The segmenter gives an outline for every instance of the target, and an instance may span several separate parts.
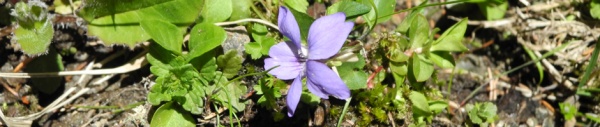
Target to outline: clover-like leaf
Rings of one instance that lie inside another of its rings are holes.
[[[134,46],[136,43],[145,41],[151,38],[149,35],[145,33],[139,25],[140,21],[147,19],[152,19],[163,20],[177,25],[180,31],[185,31],[185,29],[197,19],[204,2],[204,0],[129,0],[125,1],[105,0],[85,0],[80,12],[77,14],[88,22],[88,34],[96,36],[108,45],[113,44],[124,44],[130,46]]]
[[[195,26],[194,27],[190,32],[190,36],[189,47],[190,52],[188,54],[188,58],[193,58],[201,55],[217,47],[226,41],[227,35],[224,29],[211,23],[203,23]]]
[[[434,42],[432,47],[429,49],[432,51],[455,51],[460,52],[469,50],[462,44],[463,37],[465,33],[467,26],[468,19],[466,18],[465,18],[448,29]]]
[[[203,23],[211,23],[224,21],[228,19],[231,16],[233,8],[232,7],[232,0],[205,0],[204,4],[204,8],[202,10],[201,14]],[[239,0],[235,0],[236,2]]]
[[[327,9],[327,14],[333,14],[339,12],[344,12],[346,15],[347,19],[353,19],[357,17],[367,13],[371,10],[370,6],[364,5],[366,4],[356,2],[349,0],[343,0],[332,5],[328,8]]]
[[[237,75],[239,70],[242,68],[242,62],[243,62],[241,57],[237,55],[237,51],[235,50],[229,50],[228,52],[223,55],[218,56],[217,60],[217,64],[218,66],[222,71],[224,76],[228,78],[231,78]]]
[[[183,35],[179,29],[173,24],[165,21],[152,19],[147,19],[149,20],[141,20],[140,25],[145,32],[158,44],[167,50],[168,50],[175,54],[180,55],[182,51],[181,47],[183,42]]]
[[[151,122],[151,126],[164,127],[194,127],[196,122],[190,113],[182,109],[177,105],[172,102],[168,102],[163,105],[156,110],[152,118]]]

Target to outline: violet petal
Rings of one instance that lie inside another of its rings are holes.
[[[301,47],[301,36],[299,27],[297,22],[293,14],[286,7],[280,6],[279,11],[278,20],[278,24],[280,31],[282,34],[290,39],[296,47],[296,49],[300,49],[298,48]]]
[[[330,15],[322,17],[313,22],[309,30],[308,37],[308,43],[309,59],[314,60],[326,59],[333,56],[340,50],[348,36],[354,25],[354,22],[345,22],[345,14],[340,12]]]
[[[317,61],[309,60],[306,64],[307,85],[313,85],[307,88],[312,88],[311,92],[317,95],[330,95],[335,97],[339,99],[346,99],[350,97],[350,91],[346,85],[337,74],[323,63]]]
[[[302,89],[302,78],[301,76],[297,76],[292,83],[292,84],[289,89],[286,97],[286,101],[288,109],[288,116],[291,117],[292,117],[295,112],[296,109],[301,97]]]
[[[300,74],[304,67],[303,63],[298,60],[298,59],[292,50],[289,46],[289,43],[283,43],[283,42],[275,45],[271,47],[269,53],[271,57],[272,58],[266,58],[264,62],[265,63],[264,67],[265,69],[269,69],[279,65],[279,67],[272,69],[274,70],[269,71],[269,74],[273,75],[278,78],[280,79],[287,80],[295,78],[300,75]]]

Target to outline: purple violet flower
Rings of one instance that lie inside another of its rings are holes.
[[[325,64],[323,62],[330,58],[340,50],[354,25],[354,22],[345,22],[345,13],[337,13],[322,17],[314,21],[310,27],[307,40],[308,48],[301,45],[301,34],[296,20],[290,10],[282,6],[279,10],[278,25],[282,34],[290,39],[291,41],[279,43],[271,47],[269,52],[270,58],[265,58],[265,68],[269,69],[279,65],[279,67],[273,69],[269,73],[280,79],[285,80],[294,79],[287,95],[288,116],[292,117],[300,100],[302,91],[302,78],[306,77],[308,90],[312,93],[324,99],[328,99],[330,95],[340,99],[346,99],[350,97],[350,92],[348,88],[338,75]]]

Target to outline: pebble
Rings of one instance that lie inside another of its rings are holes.
[[[237,50],[238,55],[241,56],[242,56],[242,61],[246,60],[245,59],[245,57],[243,57],[245,53],[245,49],[244,45],[248,43],[250,43],[250,38],[246,29],[244,26],[237,26],[235,27],[225,28],[225,29],[227,33],[227,38],[223,44],[222,45],[223,51],[226,52],[230,50]]]

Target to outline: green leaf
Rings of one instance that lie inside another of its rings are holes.
[[[192,116],[189,112],[183,110],[177,105],[170,102],[163,105],[157,109],[152,118],[151,122],[151,126],[162,127],[196,127],[195,122],[196,122]]]
[[[231,16],[229,20],[233,21],[243,19],[252,17],[251,16],[251,9],[250,9],[253,3],[252,4],[252,0],[235,0],[235,2],[232,2],[232,11]]]
[[[284,0],[284,4],[292,9],[296,10],[297,11],[304,13],[306,13],[307,9],[309,4],[307,0]]]
[[[420,14],[418,12],[422,9],[417,9],[415,10],[414,10],[400,23],[396,29],[396,31],[397,31],[403,34],[408,34],[408,31],[412,24],[413,19],[418,15]]]
[[[242,68],[242,62],[243,62],[241,57],[237,55],[237,51],[235,50],[229,50],[228,52],[223,55],[218,56],[217,60],[217,64],[219,68],[223,71],[223,75],[228,78],[231,78],[237,75],[239,70]]]
[[[181,54],[182,50],[181,48],[183,41],[183,35],[179,29],[173,24],[165,21],[159,20],[149,19],[151,20],[141,20],[140,25],[145,32],[158,44],[164,48],[176,54]]]
[[[175,98],[177,102],[181,104],[184,109],[192,113],[197,115],[201,114],[204,110],[204,98],[206,95],[204,89],[207,84],[207,82],[203,82],[200,80],[196,80],[192,79],[192,81],[189,85],[191,86],[191,90],[189,90],[187,94],[185,94],[183,98],[179,97]]]
[[[590,4],[590,14],[593,18],[598,19],[600,19],[600,0],[592,0]]]
[[[429,39],[430,32],[430,28],[429,23],[425,17],[421,15],[416,15],[412,21],[409,31],[409,36],[410,40],[411,48],[412,49],[422,48],[424,45],[428,43]]]
[[[171,68],[170,64],[171,65],[174,62],[176,62],[175,59],[177,56],[177,55],[166,49],[156,43],[151,43],[149,47],[149,52],[146,56],[148,61],[151,65],[166,69]]]
[[[366,20],[370,20],[370,21],[374,22],[377,17],[377,22],[374,24],[377,24],[388,21],[391,17],[394,12],[395,7],[396,3],[396,0],[359,0],[357,1],[363,3],[361,4],[369,5],[371,8],[370,12],[365,15],[367,17]],[[373,7],[373,3],[374,5],[376,7]]]
[[[435,101],[430,101],[428,105],[429,105],[429,109],[435,113],[439,113],[440,112],[448,107],[448,103],[444,101],[440,101],[439,100]]]
[[[190,35],[189,48],[190,52],[188,54],[189,58],[193,58],[201,55],[217,47],[226,41],[227,35],[224,29],[211,23],[203,23],[197,25],[191,30]]]
[[[430,114],[431,112],[429,108],[428,101],[426,97],[422,93],[415,91],[411,91],[409,97],[412,103],[414,113],[419,115],[422,116],[426,116]]]
[[[314,21],[314,19],[308,15],[304,13],[296,11],[297,10],[291,9],[290,8],[290,13],[291,11],[297,21],[300,31],[302,39],[305,40],[307,39],[308,32],[310,27]]]
[[[20,45],[23,52],[27,54],[34,55],[45,53],[52,40],[54,33],[53,25],[52,20],[46,19],[47,20],[33,22],[30,26],[24,22],[19,22],[19,25],[14,32],[14,38]]]
[[[52,48],[51,47],[48,54],[42,55],[35,58],[28,64],[31,65],[24,69],[25,72],[33,73],[36,72],[50,72],[57,73],[63,70],[64,69],[62,61],[62,57]],[[51,94],[55,92],[60,86],[65,84],[62,81],[63,77],[45,77],[43,78],[31,78],[32,84],[31,84],[33,88],[38,90],[46,94]]]
[[[478,4],[479,7],[481,12],[487,17],[487,20],[496,20],[504,18],[504,16],[508,8],[509,4],[507,0],[499,0],[502,2],[498,3],[500,1],[488,1],[481,3]]]
[[[204,5],[205,5],[201,12],[202,20],[203,23],[211,23],[224,21],[228,19],[231,15],[233,10],[232,7],[232,0],[205,0]],[[236,0],[237,3],[238,0]]]
[[[153,19],[162,20],[171,23],[176,24],[182,32],[197,19],[204,2],[203,0],[129,0],[125,1],[107,0],[86,0],[83,5],[85,5],[78,14],[88,22],[88,32],[90,35],[97,36],[107,45],[116,44],[124,44],[133,47],[136,43],[145,41],[151,38],[149,35],[145,33],[139,25],[140,21],[147,19]]]
[[[486,119],[486,122],[491,123],[494,121],[497,113],[497,106],[490,102],[484,102],[479,109],[478,114],[480,116]]]
[[[406,75],[408,71],[408,67],[406,63],[404,62],[390,62],[390,68],[392,72],[392,73],[404,76]]]
[[[220,87],[221,89],[220,90],[213,98],[219,101],[223,106],[227,106],[231,105],[232,106],[234,111],[236,112],[243,111],[245,108],[245,104],[240,102],[239,98],[245,94],[247,90],[246,86],[238,83],[233,82],[229,82],[225,77],[219,76],[219,77],[215,79],[216,87]]]
[[[217,67],[215,56],[215,52],[214,51],[210,51],[200,55],[202,56],[194,57],[193,59],[189,60],[189,63],[193,65],[194,68],[198,71],[200,76],[206,81],[212,81],[216,75]]]
[[[350,90],[354,90],[359,89],[366,88],[368,74],[363,71],[362,70],[366,63],[364,59],[361,55],[356,54],[359,60],[356,62],[345,62],[340,66],[337,69],[340,75],[340,77],[346,84]]]
[[[442,68],[453,68],[455,64],[455,62],[453,56],[448,52],[442,51],[439,51],[435,52],[429,52],[429,56],[430,60],[438,66]]]
[[[265,37],[267,36],[268,32],[267,27],[263,25],[255,23],[253,24],[252,25],[251,30],[250,28],[252,38],[256,41],[261,40]]]
[[[321,99],[321,98],[311,93],[307,92],[302,92],[300,100],[305,103],[310,105],[315,106],[319,104]]]
[[[568,120],[573,119],[578,112],[577,107],[569,103],[559,103],[560,112],[563,114],[564,118],[564,119]]]
[[[261,44],[257,42],[254,42],[252,43],[247,44],[243,47],[245,47],[245,51],[246,53],[251,55],[251,58],[256,60],[257,59],[261,57],[262,55],[261,51],[262,49]]]
[[[54,11],[59,14],[70,14],[74,12],[73,8],[75,9],[79,8],[80,5],[81,7],[82,2],[79,0],[72,0],[73,3],[72,4],[68,1],[70,0],[55,0],[53,3],[54,9],[55,7]],[[74,7],[71,7],[72,6]]]
[[[327,13],[328,15],[333,14],[339,12],[344,12],[346,16],[346,19],[353,19],[357,17],[367,13],[370,12],[371,7],[361,3],[360,3],[349,0],[343,0],[332,5],[328,8],[327,9]]]
[[[413,55],[412,60],[411,59],[412,63],[413,75],[415,76],[415,80],[418,82],[422,82],[428,80],[431,76],[432,75],[434,70],[433,65],[430,61],[425,59],[423,55],[419,54],[415,54],[417,55]]]
[[[463,37],[465,33],[467,26],[468,19],[466,18],[465,18],[448,29],[435,41],[433,45],[430,49],[432,51],[455,51],[460,52],[469,50],[462,44]]]

